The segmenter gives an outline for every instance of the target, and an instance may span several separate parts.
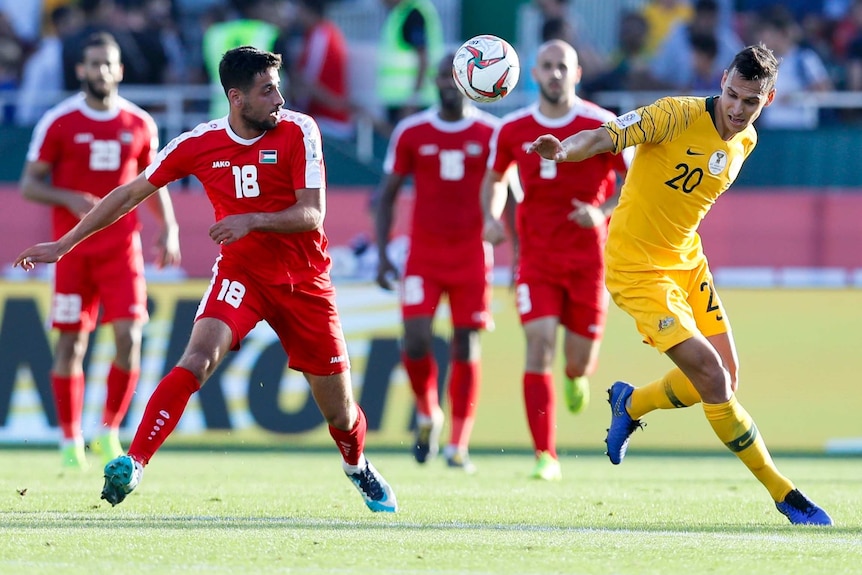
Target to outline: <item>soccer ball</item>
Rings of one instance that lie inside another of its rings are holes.
[[[486,103],[500,100],[513,90],[518,81],[520,72],[519,58],[515,50],[507,41],[492,35],[478,35],[468,40],[456,51],[453,61],[453,74],[457,87],[468,98],[474,101]]]

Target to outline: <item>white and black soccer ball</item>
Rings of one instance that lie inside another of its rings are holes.
[[[463,43],[456,52],[453,61],[453,74],[457,87],[468,98],[474,101],[485,103],[498,101],[510,93],[516,86],[520,73],[519,57],[513,47],[505,40],[496,36],[484,34],[476,36]]]

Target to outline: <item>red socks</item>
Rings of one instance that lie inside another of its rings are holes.
[[[62,377],[52,373],[51,382],[58,421],[64,439],[73,439],[81,436],[81,422],[84,399],[85,385],[85,378],[83,373]]]
[[[467,449],[474,421],[478,399],[481,375],[479,362],[453,361],[449,385],[449,396],[451,415],[451,435],[450,444]]]
[[[553,382],[553,377],[551,373],[524,373],[524,386],[523,390],[527,417],[535,448],[537,453],[547,451],[556,459],[556,424],[555,401]]]
[[[107,391],[102,423],[105,428],[114,429],[119,427],[128,410],[139,379],[139,370],[134,370],[127,372],[112,364],[107,377]]]
[[[347,464],[355,466],[359,464],[360,458],[364,450],[364,446],[367,428],[367,422],[366,417],[361,407],[357,403],[357,419],[352,429],[348,431],[338,429],[330,425],[329,430],[331,436],[334,440],[340,451],[344,460]]]
[[[191,396],[200,389],[200,384],[196,378],[189,370],[179,367],[174,367],[159,383],[148,402],[134,438],[128,451],[129,455],[142,464],[146,465],[177,425],[184,411]]]
[[[438,377],[438,367],[432,353],[422,358],[412,359],[402,354],[402,362],[408,375],[415,399],[418,414],[430,417],[434,408],[439,406],[438,387],[437,381]]]

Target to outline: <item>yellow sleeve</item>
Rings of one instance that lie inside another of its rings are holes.
[[[625,148],[644,143],[660,144],[673,141],[706,111],[706,99],[701,97],[667,97],[622,115],[604,124],[614,142],[614,153],[619,153]]]

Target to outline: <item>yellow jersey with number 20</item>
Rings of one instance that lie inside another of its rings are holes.
[[[735,181],[744,161],[756,145],[757,135],[752,125],[726,142],[720,137],[714,123],[716,97],[667,97],[616,118],[604,124],[614,142],[614,153],[619,153],[628,146],[636,146],[635,155],[622,188],[620,200],[611,217],[606,248],[606,266],[612,270],[682,270],[695,268],[704,257],[700,237],[697,232],[698,226],[716,200]]]

